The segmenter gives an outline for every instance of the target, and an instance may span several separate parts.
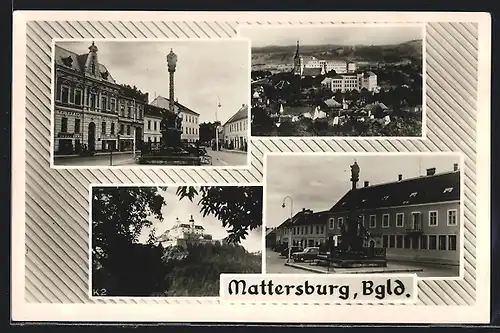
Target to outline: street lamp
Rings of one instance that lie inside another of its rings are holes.
[[[218,110],[221,106],[220,100],[218,96],[217,105],[217,107],[215,113],[215,121],[216,125],[215,129],[216,131],[215,135],[216,143],[216,151],[219,151],[219,131],[218,118],[217,113],[218,115]]]
[[[294,224],[293,223],[293,199],[289,196],[287,196],[283,199],[282,208],[285,208],[286,206],[286,199],[289,199],[290,201],[290,225]],[[290,262],[291,260],[291,256],[292,236],[291,228],[289,228],[288,233],[289,233],[288,246],[288,255],[287,262]]]

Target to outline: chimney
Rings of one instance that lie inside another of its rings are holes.
[[[305,212],[306,208],[302,208],[302,212]]]
[[[398,176],[398,181],[402,181],[403,180],[403,176],[404,175],[400,174]]]
[[[430,168],[426,170],[426,175],[429,176],[433,176],[435,174],[436,170],[436,168]]]
[[[456,171],[458,171],[458,163],[455,163],[453,166],[453,170]]]
[[[369,181],[365,181],[364,183],[364,187],[368,187],[369,185]]]

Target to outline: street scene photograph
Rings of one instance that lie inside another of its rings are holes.
[[[91,272],[90,283],[93,297],[123,296],[128,297],[219,297],[220,273],[262,273],[262,203],[263,191],[261,186],[178,186],[166,187],[96,186],[91,189]]]
[[[169,41],[57,41],[53,47],[53,130],[52,149],[54,166],[81,167],[103,166],[178,165],[228,167],[244,167],[248,165],[250,80],[250,41],[234,39],[229,40]]]
[[[422,25],[390,24],[333,25],[245,26],[240,28],[239,35],[250,39],[252,44],[251,71],[251,136],[310,137],[322,136],[379,137],[422,137],[423,99],[423,45],[426,28]]]
[[[461,158],[460,154],[422,153],[402,154],[398,153],[380,154],[333,154],[324,155],[268,155],[266,172],[265,251],[265,273],[309,273],[332,274],[387,273],[414,273],[420,277],[451,278],[460,276],[462,242],[461,237]]]

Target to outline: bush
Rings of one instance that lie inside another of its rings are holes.
[[[216,243],[187,244],[186,248],[178,247],[168,247],[164,249],[161,246],[134,244],[120,251],[121,255],[120,259],[115,257],[103,262],[102,266],[93,270],[92,287],[95,292],[105,290],[105,295],[112,296],[219,296],[219,281],[221,273],[261,273],[261,256],[248,253],[242,246]]]

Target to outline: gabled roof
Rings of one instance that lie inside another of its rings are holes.
[[[302,115],[309,112],[310,114],[314,113],[315,107],[311,106],[283,106],[283,115],[295,115],[297,116]]]
[[[302,75],[305,76],[317,76],[321,75],[322,69],[323,68],[310,68],[304,67]]]
[[[460,171],[451,172],[419,177],[388,183],[359,188],[348,192],[329,210],[333,213],[343,212],[351,210],[374,209],[388,207],[455,201],[460,199]]]
[[[342,104],[338,102],[332,97],[332,98],[325,100],[324,103],[329,107],[340,107]]]
[[[149,104],[156,106],[167,109],[169,109],[169,99],[162,96],[158,96]],[[199,113],[196,112],[176,101],[175,106],[181,111],[186,113],[190,113],[199,116]]]
[[[83,54],[79,55],[73,52],[63,48],[55,44],[54,49],[54,60],[56,65],[70,69],[83,74],[85,70],[85,65],[88,55],[89,54]],[[105,65],[99,63],[99,79],[111,83],[116,83],[111,74],[108,70]]]
[[[293,226],[299,226],[326,223],[328,217],[329,211],[324,211],[314,212],[311,210],[305,209],[307,210],[302,210],[296,213],[293,217]],[[290,227],[290,220],[289,218],[279,225],[276,229],[283,227]]]
[[[225,122],[224,126],[228,124],[239,120],[246,119],[248,118],[248,106],[244,104],[244,105],[240,106],[242,107]]]

